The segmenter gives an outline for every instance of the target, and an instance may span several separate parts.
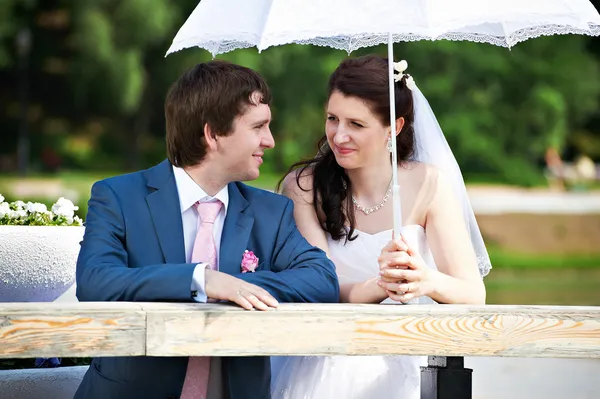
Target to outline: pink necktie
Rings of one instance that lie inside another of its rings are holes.
[[[218,270],[216,246],[213,234],[213,225],[223,205],[219,200],[214,202],[197,202],[195,206],[198,212],[199,217],[198,222],[198,229],[193,248],[191,259],[191,263],[208,263],[213,270]],[[210,367],[210,357],[190,357],[182,392],[181,399],[206,399]]]

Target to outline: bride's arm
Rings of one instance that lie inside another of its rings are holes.
[[[459,202],[453,192],[451,186],[441,173],[436,173],[437,182],[434,186],[436,190],[426,215],[426,229],[427,239],[439,273],[433,273],[430,287],[431,289],[430,297],[439,303],[468,304],[485,304],[486,293],[484,284],[479,272],[476,255],[472,245]]]
[[[291,199],[294,203],[294,217],[298,228],[301,233],[311,245],[318,247],[324,251],[329,258],[329,249],[327,239],[325,232],[322,228],[312,202],[312,176],[306,175],[302,175],[300,179],[300,184],[303,189],[299,188],[295,173],[291,173],[284,179],[282,190],[282,194]],[[377,285],[378,277],[363,282],[340,284],[340,302],[349,303],[379,303],[388,297],[386,291]]]
[[[378,277],[357,283],[340,284],[340,302],[347,303],[363,303],[378,304],[388,298],[387,292],[377,285]]]

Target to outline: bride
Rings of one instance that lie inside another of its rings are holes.
[[[396,123],[393,137],[389,121],[388,66],[387,59],[372,55],[342,61],[329,79],[326,134],[319,144],[320,150],[315,158],[295,164],[283,182],[283,193],[291,198],[295,205],[295,219],[301,232],[310,243],[323,249],[335,263],[341,290],[341,302],[413,304],[435,303],[480,304],[485,303],[485,289],[482,278],[490,270],[490,262],[470,205],[460,171],[430,107],[411,76],[405,73],[406,61],[395,64]],[[418,399],[420,395],[420,367],[426,363],[426,357],[402,356],[344,356],[312,357],[272,357],[272,395],[273,399],[385,398]],[[393,208],[390,204],[392,173],[390,152],[393,138],[397,145],[398,170],[403,225],[402,237],[392,238]]]

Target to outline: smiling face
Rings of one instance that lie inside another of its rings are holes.
[[[258,91],[251,96],[252,104],[247,106],[244,113],[235,117],[233,124],[233,131],[230,135],[217,137],[217,149],[216,154],[220,172],[227,176],[229,181],[246,181],[253,180],[259,177],[259,168],[263,162],[264,151],[274,147],[274,140],[269,127],[271,116],[270,107],[260,101],[261,95]]]
[[[368,105],[358,97],[345,96],[338,91],[334,91],[330,97],[327,106],[326,134],[328,143],[334,154],[338,164],[345,169],[353,169],[381,163],[381,159],[389,159],[389,153],[386,147],[390,131],[389,126],[384,126],[376,115],[372,113]]]

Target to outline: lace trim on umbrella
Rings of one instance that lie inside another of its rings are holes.
[[[508,36],[493,36],[486,34],[455,32],[446,33],[435,37],[409,33],[392,35],[394,42],[408,42],[424,40],[437,40],[468,41],[480,43],[487,43],[498,46],[510,48],[519,43],[530,39],[545,36],[569,34],[573,34],[595,36],[600,36],[600,25],[590,25],[588,30],[576,28],[570,26],[550,25],[535,27],[520,30]],[[304,44],[311,44],[321,46],[325,46],[347,51],[349,53],[361,48],[375,46],[380,44],[387,43],[388,38],[387,34],[362,34],[360,35],[329,37],[326,38],[320,37],[309,39],[293,41],[293,43]]]
[[[393,34],[393,42],[408,42],[424,40],[437,40],[468,41],[480,43],[487,43],[498,46],[510,48],[519,43],[529,39],[544,36],[570,34],[600,36],[600,25],[589,24],[589,29],[582,29],[570,26],[560,25],[547,25],[523,29],[519,30],[508,36],[494,36],[486,34],[451,32],[437,36],[427,36],[419,34],[404,33],[400,34]],[[375,46],[380,44],[387,43],[387,33],[378,34],[367,33],[363,34],[345,35],[323,37],[318,37],[307,39],[287,39],[283,34],[278,41],[280,45],[293,43],[300,44],[310,44],[320,46],[324,46],[346,51],[350,53],[360,48]],[[260,52],[268,47],[260,44],[261,39],[249,34],[248,37],[237,40],[217,40],[205,41],[201,38],[195,37],[174,43],[169,50],[169,53],[196,46],[207,50],[214,55],[230,52],[236,49],[258,46]]]

